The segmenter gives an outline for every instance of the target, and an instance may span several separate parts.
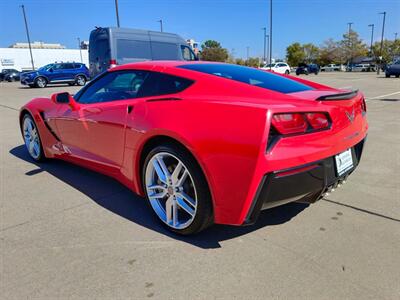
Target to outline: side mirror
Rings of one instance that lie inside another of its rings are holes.
[[[71,95],[67,92],[64,92],[60,93],[56,93],[51,96],[51,99],[54,103],[59,104],[67,104],[70,106],[72,110],[77,110],[81,107],[80,106]]]

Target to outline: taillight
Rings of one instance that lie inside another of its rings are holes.
[[[110,68],[113,68],[117,66],[117,61],[115,59],[111,59],[109,62],[110,64]]]
[[[309,124],[310,124],[313,129],[318,130],[323,129],[329,127],[329,121],[327,117],[324,113],[306,113],[305,115]]]
[[[297,134],[306,133],[329,128],[330,124],[329,118],[326,113],[318,112],[309,112],[305,113],[284,113],[274,114],[272,120],[272,124],[279,133],[283,135]]]
[[[282,134],[289,134],[302,133],[306,132],[307,128],[307,123],[305,119],[303,114],[297,113],[286,113],[282,114],[276,114],[273,116],[272,123],[275,128]]]
[[[367,110],[366,105],[365,98],[362,98],[361,105],[362,115],[365,115]]]

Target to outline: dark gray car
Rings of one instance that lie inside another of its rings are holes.
[[[397,61],[391,64],[386,66],[385,73],[386,77],[389,77],[393,75],[397,77],[397,78],[400,77],[400,60],[397,60]]]
[[[175,34],[170,33],[133,29],[108,27],[106,28],[97,28],[91,32],[89,43],[89,71],[92,78],[97,75],[116,65],[149,60],[197,60],[196,56],[183,38]]]

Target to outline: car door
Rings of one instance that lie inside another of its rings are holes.
[[[60,78],[58,79],[65,81],[70,81],[74,80],[74,64],[70,63],[63,63],[65,64],[61,64],[60,73]]]
[[[55,64],[46,70],[44,75],[47,77],[50,82],[55,82],[62,81],[63,72],[62,71],[62,64]]]
[[[131,113],[136,100],[137,93],[148,73],[141,71],[131,71],[119,71],[106,73],[91,83],[75,96],[79,106],[77,110],[73,110],[66,104],[63,109],[59,111],[56,121],[57,134],[65,147],[67,147],[69,153],[80,158],[109,167],[118,168],[122,165],[125,145],[125,132],[127,115]]]

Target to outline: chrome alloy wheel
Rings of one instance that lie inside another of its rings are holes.
[[[76,82],[79,86],[81,86],[85,85],[86,81],[86,80],[83,76],[79,75],[78,77],[77,75]]]
[[[38,160],[41,154],[41,150],[39,137],[38,132],[36,126],[33,121],[30,117],[25,117],[24,121],[23,122],[23,131],[25,144],[30,155],[36,160]]]
[[[172,154],[165,152],[161,152],[155,154],[149,161],[146,167],[145,176],[145,184],[149,200],[152,207],[160,219],[169,226],[175,229],[185,229],[192,223],[196,215],[197,207],[197,197],[196,190],[193,179],[189,171],[182,161]]]
[[[46,80],[44,78],[40,77],[38,78],[37,78],[36,82],[38,87],[40,88],[44,88],[46,85]]]

